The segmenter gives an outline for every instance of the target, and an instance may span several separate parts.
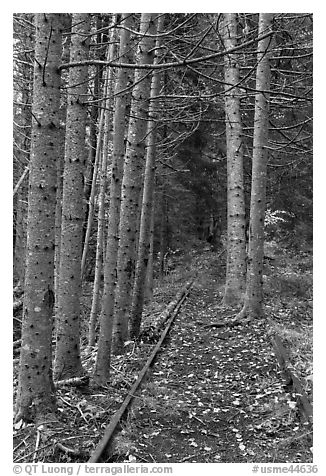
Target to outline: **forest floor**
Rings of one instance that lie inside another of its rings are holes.
[[[312,463],[312,429],[300,419],[294,395],[285,388],[271,344],[271,337],[277,333],[289,351],[291,362],[311,400],[312,385],[312,257],[308,253],[290,254],[270,243],[265,253],[274,258],[265,264],[266,314],[268,318],[229,328],[206,327],[218,321],[228,321],[238,310],[220,308],[225,272],[223,257],[209,250],[194,253],[173,270],[156,288],[153,301],[146,311],[145,323],[159,314],[182,286],[196,272],[197,278],[172,327],[162,350],[133,403],[130,412],[114,442],[112,461],[121,462],[164,463],[169,462],[234,463],[271,462]],[[149,341],[138,347],[132,345],[125,356],[115,358],[112,364],[112,385],[95,392],[88,388],[58,388],[58,402],[62,425],[60,438],[65,446],[79,447],[79,455],[66,455],[53,445],[49,447],[36,446],[36,431],[32,425],[15,429],[15,462],[85,462],[100,439],[110,419],[124,399],[153,346]],[[96,354],[83,353],[85,369],[91,371]]]

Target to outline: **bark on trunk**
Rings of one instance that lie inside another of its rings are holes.
[[[81,263],[83,214],[83,176],[86,152],[85,145],[85,134],[87,114],[87,108],[85,104],[87,93],[88,67],[83,67],[72,68],[69,73],[69,84],[66,129],[65,158],[63,193],[62,218],[61,251],[58,302],[56,357],[55,361],[54,372],[57,379],[68,378],[79,376],[83,373],[80,357],[80,307],[81,285]],[[90,14],[74,14],[72,23],[74,26],[72,40],[70,61],[81,61],[88,59],[89,41],[84,39],[90,28]]]
[[[119,221],[120,217],[121,189],[124,156],[125,150],[125,120],[127,101],[127,92],[122,93],[126,88],[128,81],[128,71],[124,69],[120,68],[117,73],[113,128],[113,148],[111,174],[109,216],[106,253],[104,264],[104,284],[100,322],[100,331],[97,356],[93,378],[93,382],[99,384],[105,384],[109,381],[110,373],[111,346],[115,295],[114,295],[117,273],[117,258],[119,238]],[[122,16],[122,25],[126,26],[127,30],[121,30],[119,55],[121,63],[128,61],[128,56],[130,34],[128,30],[131,26],[132,16],[127,13]]]
[[[60,142],[59,159],[57,163],[57,183],[56,206],[55,229],[55,259],[54,280],[56,303],[59,290],[60,253],[61,247],[61,234],[62,212],[63,177],[64,167],[65,143],[65,133],[67,109],[67,100],[61,98],[60,119]],[[63,45],[61,62],[64,63],[69,61],[70,53],[71,38],[69,35]],[[64,16],[64,31],[71,31],[71,16],[66,14]],[[66,87],[66,81],[61,85]],[[55,309],[55,315],[57,312]]]
[[[105,253],[105,235],[104,231],[105,227],[105,198],[107,183],[107,176],[109,152],[109,145],[112,141],[112,128],[114,80],[112,67],[108,71],[104,72],[104,79],[105,83],[104,87],[103,96],[109,99],[104,101],[105,109],[105,118],[104,131],[101,174],[100,181],[98,223],[95,272],[91,312],[89,324],[89,336],[88,343],[89,347],[95,346],[96,332],[96,325],[99,307],[100,295],[101,274],[103,266],[103,257]],[[116,56],[116,28],[111,29],[110,45],[108,55],[108,60],[114,60]],[[114,14],[112,20],[112,25],[115,25],[118,15]]]
[[[102,148],[102,143],[104,127],[104,119],[105,113],[104,109],[98,109],[99,102],[91,105],[90,115],[89,138],[89,148],[84,177],[84,200],[85,204],[84,208],[85,216],[85,220],[83,226],[83,249],[81,267],[81,274],[83,280],[85,273],[87,257],[93,222],[94,215],[95,201],[97,189],[97,179],[100,167]],[[97,67],[94,83],[93,100],[99,100],[102,73],[101,68]],[[98,14],[96,21],[96,28],[100,29],[102,25]],[[96,38],[97,43],[101,43],[103,36],[99,33]],[[100,118],[97,125],[98,115]]]
[[[268,156],[266,146],[268,142],[269,122],[269,96],[265,91],[270,90],[270,68],[269,59],[271,48],[271,37],[267,37],[258,43],[257,62],[255,107],[254,126],[253,152],[252,165],[252,179],[250,213],[249,240],[249,255],[248,264],[247,287],[245,308],[247,309],[247,314],[252,318],[262,317],[263,309],[263,268],[264,246],[264,225],[266,202],[266,189],[267,167]],[[259,34],[262,35],[272,29],[273,14],[261,13],[259,17]]]
[[[135,85],[133,93],[125,158],[122,188],[122,199],[119,232],[120,238],[117,269],[118,273],[116,293],[114,339],[114,348],[117,353],[123,352],[124,342],[127,338],[128,330],[128,319],[135,268],[135,256],[134,252],[138,211],[139,194],[141,189],[141,181],[144,164],[144,157],[151,78],[150,74],[141,70],[135,70]],[[141,64],[153,62],[153,37],[143,35],[150,34],[155,34],[154,14],[141,14],[140,32],[141,38],[139,45],[137,62]]]
[[[60,142],[59,157],[57,163],[57,181],[56,202],[55,225],[55,250],[54,273],[54,280],[55,296],[58,296],[59,288],[59,279],[60,261],[61,239],[62,208],[62,195],[63,183],[64,157],[64,144],[62,145],[62,141],[64,142],[64,133],[61,129],[61,137]]]
[[[81,263],[81,274],[82,280],[85,276],[86,262],[87,256],[91,234],[93,222],[95,205],[96,194],[97,190],[97,180],[100,167],[102,148],[103,137],[104,131],[104,122],[105,118],[104,109],[102,109],[100,114],[99,127],[99,131],[97,139],[95,159],[94,161],[91,191],[87,208],[88,209],[87,222],[82,254]]]
[[[146,276],[145,299],[146,302],[151,302],[153,298],[154,276],[154,268],[153,270],[154,264],[154,227],[155,205],[155,196],[153,196],[153,199],[151,216],[150,235],[149,254],[147,266]]]
[[[223,304],[227,306],[240,304],[245,290],[246,262],[245,235],[245,208],[243,178],[243,155],[242,132],[242,123],[240,109],[240,101],[239,90],[236,86],[239,82],[239,75],[238,54],[230,54],[225,56],[225,105],[226,127],[227,157],[227,231],[228,237],[226,283]],[[234,48],[237,44],[237,15],[233,13],[225,14],[224,22],[225,48],[227,49]]]
[[[52,314],[54,302],[53,280],[55,233],[56,169],[56,163],[58,159],[58,152],[60,89],[60,75],[58,71],[61,55],[62,14],[36,14],[36,38],[32,112],[33,114],[29,184],[27,235],[27,253],[21,350],[19,382],[16,419],[27,419],[33,402],[37,421],[48,418],[55,410],[55,402],[53,394],[52,367]]]
[[[149,109],[149,119],[147,133],[147,140],[146,161],[143,192],[138,252],[132,301],[130,315],[129,330],[131,339],[135,339],[139,336],[144,300],[144,295],[146,284],[146,272],[148,264],[150,247],[150,238],[152,211],[154,191],[155,177],[156,136],[156,132],[158,113],[158,101],[152,98]],[[156,70],[153,75],[151,90],[151,98],[158,96],[160,88],[160,73]],[[162,31],[164,17],[160,15],[157,28],[158,32]],[[160,36],[156,41],[156,49],[157,53],[160,45]],[[155,54],[154,64],[158,64],[158,53]]]
[[[85,241],[89,212],[89,205],[93,183],[93,175],[96,156],[97,144],[97,125],[99,113],[99,103],[95,102],[91,106],[89,117],[89,135],[88,139],[89,145],[88,155],[86,163],[84,178],[84,191],[85,213],[85,217],[83,233],[83,242]],[[94,83],[92,95],[92,100],[98,101],[100,96],[101,74],[101,69],[98,65],[96,68],[96,74],[94,79]],[[98,13],[96,20],[96,29],[99,31],[102,27],[101,15]],[[98,33],[96,36],[96,41],[98,45],[102,42],[102,34]]]
[[[168,247],[168,207],[166,191],[166,186],[163,180],[162,186],[161,184],[162,189],[161,194],[161,212],[160,229],[159,266],[161,280],[164,277],[166,269],[165,270],[166,255]]]

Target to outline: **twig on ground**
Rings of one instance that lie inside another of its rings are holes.
[[[71,404],[64,399],[63,397],[59,396],[60,399],[67,405],[72,408],[75,408],[76,406]]]
[[[61,443],[57,441],[56,440],[56,445],[58,448],[59,449],[66,453],[71,454],[77,455],[81,455],[83,453],[80,450],[68,447],[67,447]]]
[[[38,450],[40,442],[40,432],[41,431],[37,430],[37,434],[35,447],[35,451],[33,457],[33,463],[37,462],[36,461],[37,450]]]
[[[88,422],[83,413],[79,405],[81,404],[79,402],[76,406],[76,407],[79,411],[81,415],[81,416],[86,423],[88,424]]]
[[[200,422],[202,425],[206,426],[205,423],[206,422],[204,422],[196,416],[192,414],[189,412],[189,418],[193,418]]]

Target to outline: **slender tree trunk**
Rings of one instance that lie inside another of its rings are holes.
[[[56,205],[55,230],[55,257],[54,280],[54,284],[56,300],[56,306],[57,304],[57,300],[59,284],[60,259],[61,241],[61,231],[62,209],[63,178],[64,168],[65,142],[65,133],[67,109],[67,101],[61,98],[60,117],[60,140],[59,159],[57,163],[57,182]],[[64,63],[69,61],[70,54],[71,36],[68,35],[63,45],[61,62]],[[71,16],[68,14],[64,14],[64,30],[71,32]],[[66,82],[62,81],[62,87],[66,86]],[[57,308],[54,313],[57,314]]]
[[[225,105],[226,127],[227,155],[227,233],[228,237],[226,282],[223,305],[236,305],[241,303],[245,289],[246,264],[245,219],[245,208],[243,178],[243,155],[242,132],[242,123],[240,109],[240,103],[239,90],[236,86],[239,82],[239,75],[238,54],[230,54],[225,56]],[[229,14],[225,14],[224,22],[225,48],[229,49],[237,46],[237,15],[233,13]]]
[[[17,162],[19,178],[15,187],[13,195],[14,199],[15,218],[14,265],[14,278],[18,280],[23,287],[25,276],[26,246],[27,236],[26,232],[27,228],[28,186],[28,181],[27,179],[29,171],[28,164],[30,157],[26,152],[30,150],[31,130],[31,117],[30,110],[27,105],[32,102],[32,96],[30,84],[32,83],[33,77],[33,71],[28,65],[22,64],[22,74],[26,81],[26,85],[21,92],[22,96],[22,104],[20,112],[14,120],[19,123],[20,127],[14,137],[15,142],[18,146],[15,152],[18,156],[19,160]],[[26,48],[33,48],[29,35],[26,35]],[[28,60],[28,56],[24,54],[25,60]]]
[[[54,275],[55,215],[56,185],[56,163],[58,159],[58,153],[60,90],[60,75],[58,71],[61,55],[62,14],[36,14],[36,38],[32,114],[33,112],[29,185],[27,235],[27,255],[25,281],[24,308],[20,362],[19,385],[17,400],[16,419],[27,419],[33,402],[36,415],[36,421],[47,420],[52,417],[55,407],[51,366],[52,362],[52,316],[54,301]]]
[[[108,150],[106,142],[106,134],[104,134],[104,143],[102,155],[101,173],[98,202],[99,204],[97,236],[96,251],[94,279],[91,310],[90,314],[88,334],[88,347],[94,347],[96,338],[96,326],[100,297],[101,275],[103,264],[104,233],[105,209],[105,196],[106,184],[107,162],[107,152]]]
[[[154,258],[154,228],[155,206],[154,200],[156,195],[153,195],[153,199],[151,215],[150,235],[149,244],[149,255],[148,259],[146,276],[145,297],[145,301],[148,303],[152,301],[153,297],[154,278],[153,274]]]
[[[157,100],[152,98],[149,109],[149,118],[147,134],[147,140],[146,161],[143,192],[138,252],[132,301],[130,314],[129,329],[131,339],[135,339],[139,336],[144,299],[144,295],[146,284],[146,271],[148,266],[150,243],[150,239],[153,199],[154,194],[155,176],[156,138],[156,130],[158,114],[158,107]],[[156,70],[153,75],[151,89],[151,98],[158,96],[160,88],[160,73]],[[163,28],[164,17],[160,16],[158,22],[157,29],[159,33]],[[156,51],[159,51],[160,41],[159,36],[156,41]],[[158,64],[158,55],[156,54],[154,64]]]
[[[252,173],[249,236],[249,253],[246,297],[242,315],[248,314],[250,318],[257,318],[262,316],[263,310],[263,268],[264,246],[264,225],[266,202],[266,185],[268,156],[266,146],[268,143],[269,121],[269,96],[267,92],[270,88],[270,65],[269,60],[271,48],[271,37],[267,37],[258,43],[257,61],[255,106]],[[261,13],[259,17],[259,34],[262,35],[272,29],[273,14]]]
[[[88,139],[89,143],[88,157],[87,158],[84,177],[84,191],[85,211],[85,215],[83,235],[83,243],[85,239],[89,214],[90,210],[90,200],[93,184],[94,167],[96,159],[97,143],[97,130],[99,111],[98,102],[95,102],[91,105],[89,117],[89,135]],[[96,101],[99,100],[100,87],[101,81],[101,69],[98,65],[96,68],[96,74],[94,80],[92,99]],[[96,22],[96,29],[100,30],[102,26],[101,15],[97,13]],[[98,45],[102,42],[102,34],[98,33],[96,36],[96,41]]]
[[[165,274],[165,265],[167,249],[168,248],[167,243],[167,235],[168,233],[167,228],[168,224],[167,211],[167,205],[166,186],[164,181],[162,185],[161,198],[161,210],[160,231],[159,264],[160,276],[162,280]]]
[[[128,71],[124,69],[120,68],[117,74],[115,94],[115,101],[113,127],[113,148],[111,174],[109,216],[106,252],[104,267],[104,284],[100,322],[100,331],[97,356],[93,379],[94,383],[101,384],[106,384],[110,376],[111,345],[115,297],[115,288],[117,272],[117,259],[119,239],[119,228],[121,193],[121,187],[125,149],[125,120],[127,101],[127,93],[120,93],[126,89],[128,81]],[[119,56],[121,62],[128,61],[128,54],[130,39],[130,34],[128,30],[131,26],[132,16],[127,13],[122,16],[122,23],[127,29],[121,30]]]
[[[87,93],[88,67],[83,66],[74,68],[69,71],[68,103],[67,110],[65,154],[63,193],[61,249],[59,284],[57,327],[57,341],[54,371],[57,378],[68,378],[77,376],[83,373],[80,357],[80,310],[82,233],[84,212],[82,200],[83,194],[83,176],[86,152],[85,145],[85,137],[87,113],[87,108],[85,104]],[[85,39],[85,35],[89,34],[90,24],[90,14],[74,14],[73,18],[72,39],[70,61],[80,61],[88,59],[89,41]]]
[[[104,73],[104,79],[105,83],[103,96],[109,98],[104,101],[105,107],[105,118],[101,174],[100,181],[98,223],[95,272],[91,312],[89,324],[89,334],[88,345],[92,348],[95,344],[95,337],[96,325],[98,313],[100,297],[101,274],[103,266],[104,243],[105,233],[104,235],[105,223],[105,196],[107,184],[107,176],[109,149],[109,144],[112,140],[112,122],[114,82],[113,71],[112,67]],[[116,30],[114,27],[111,31],[110,44],[108,54],[108,60],[114,60],[116,56]],[[112,23],[115,26],[117,19],[117,15],[113,14]]]
[[[28,165],[26,165],[23,172],[22,173],[15,186],[13,192],[13,198],[14,198],[27,177],[29,173],[29,169]]]
[[[27,207],[28,185],[27,177],[29,169],[27,167],[27,172],[22,180],[15,198],[15,207],[16,211],[15,216],[15,232],[14,255],[14,278],[18,280],[23,287],[25,276],[26,252],[27,228]],[[20,166],[19,168],[20,172],[22,170]]]
[[[123,352],[128,332],[128,319],[135,268],[135,253],[134,255],[139,196],[141,188],[141,180],[143,169],[146,131],[151,81],[151,75],[147,71],[135,70],[135,87],[133,91],[126,152],[125,157],[124,170],[122,186],[122,196],[119,233],[120,237],[117,269],[118,273],[115,308],[114,349],[117,353]],[[142,36],[148,33],[155,34],[155,14],[149,14],[143,13],[141,17],[140,33],[141,37],[138,52],[137,62],[141,64],[152,63],[154,55],[153,50],[154,43],[152,36]]]
[[[93,168],[93,175],[92,180],[91,191],[87,208],[88,208],[88,212],[86,229],[83,247],[81,263],[81,277],[83,278],[85,274],[86,262],[93,222],[94,214],[95,202],[97,187],[97,179],[100,168],[101,157],[104,128],[104,124],[105,118],[104,109],[102,109],[100,114],[99,127],[99,131],[97,139],[96,148],[96,153]]]

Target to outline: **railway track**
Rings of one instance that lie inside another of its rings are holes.
[[[260,415],[253,406],[253,411],[247,409],[259,402],[262,407],[273,403],[268,391],[263,397],[259,382],[247,386],[247,382],[254,377],[264,380],[262,374],[271,372],[279,382],[279,395],[287,393],[297,399],[297,409],[305,424],[304,428],[310,434],[312,429],[312,407],[300,381],[289,367],[289,360],[279,338],[275,335],[272,342],[266,336],[262,350],[270,355],[266,362],[260,350],[255,350],[255,343],[265,330],[265,323],[260,321],[257,335],[257,328],[250,337],[252,324],[227,327],[227,320],[222,331],[207,331],[208,327],[199,325],[193,317],[198,315],[193,310],[193,305],[198,311],[198,296],[202,294],[199,290],[197,297],[192,293],[183,310],[182,324],[176,324],[168,348],[170,356],[178,349],[177,358],[171,359],[162,353],[159,361],[153,371],[155,378],[155,387],[160,388],[167,387],[167,393],[158,402],[158,406],[164,406],[166,395],[170,396],[175,395],[175,403],[180,399],[186,402],[189,395],[187,389],[192,378],[202,381],[207,374],[206,392],[201,398],[201,407],[194,412],[193,401],[189,407],[180,410],[180,422],[177,415],[172,432],[167,427],[167,433],[159,440],[158,430],[168,424],[170,417],[152,422],[154,438],[152,440],[142,439],[142,434],[148,432],[148,426],[141,431],[142,420],[148,421],[152,414],[148,412],[141,413],[137,422],[137,430],[139,424],[139,451],[143,450],[145,444],[150,440],[151,446],[146,449],[150,453],[150,448],[170,444],[163,454],[156,455],[156,461],[162,462],[165,454],[171,457],[171,442],[179,444],[178,460],[169,460],[175,462],[187,461],[192,462],[226,462],[237,461],[250,462],[251,455],[256,452],[255,441],[260,427],[268,421],[274,421],[273,412],[286,410],[287,406],[285,398],[280,408],[270,408],[268,416],[264,410]],[[113,442],[121,428],[121,423],[126,416],[136,394],[139,390],[148,370],[152,365],[182,305],[190,292],[193,283],[188,283],[162,314],[166,324],[160,338],[123,403],[111,419],[102,438],[88,460],[91,463],[116,460]],[[194,342],[200,341],[206,356],[201,363],[200,356],[194,356],[189,359],[189,350]],[[206,459],[204,453],[210,448],[217,448],[219,454]],[[190,449],[186,449],[187,440],[185,436],[189,430],[189,435],[196,435],[198,442],[191,440]],[[176,372],[173,377],[162,376],[163,372],[170,369]],[[242,438],[230,443],[230,433],[237,430],[236,437]],[[217,411],[215,418],[210,420],[208,410]],[[283,384],[279,378],[280,372],[277,368],[277,361],[284,379]],[[189,360],[189,371],[186,366],[180,371],[184,362]],[[166,368],[167,359],[162,367],[162,361],[167,358],[171,361]],[[241,339],[249,336],[245,346]],[[267,435],[271,434],[271,429],[266,427]],[[286,429],[288,438],[291,438],[291,432]],[[177,431],[181,433],[180,437],[174,437]],[[213,460],[220,455],[222,459]],[[275,356],[270,350],[272,346]],[[199,447],[195,451],[195,443]],[[211,295],[211,300],[217,299]],[[242,380],[235,380],[240,376]]]
[[[273,322],[260,321],[233,326],[227,311],[220,310],[217,306],[219,298],[215,282],[203,284],[198,276],[194,287],[194,280],[187,283],[178,293],[156,320],[155,341],[149,355],[134,384],[130,384],[127,395],[121,405],[112,416],[95,449],[79,452],[90,463],[123,461],[129,453],[119,453],[119,442],[123,441],[126,429],[135,424],[136,431],[132,443],[137,449],[133,456],[144,462],[253,462],[257,453],[257,441],[271,434],[273,439],[279,437],[278,429],[272,434],[268,424],[277,418],[277,411],[286,411],[287,403],[282,395],[289,394],[288,400],[297,400],[296,410],[292,410],[293,426],[284,439],[290,440],[296,427],[300,427],[303,433],[312,434],[312,406],[302,384],[291,366],[287,351],[280,338],[276,335],[271,339],[266,332]],[[167,408],[166,403],[172,408],[172,416],[160,415],[160,408]],[[136,396],[138,401],[129,417],[127,426],[123,424]],[[159,410],[153,413],[146,402],[154,400]],[[270,377],[271,389],[265,392],[262,386]],[[273,405],[274,396],[283,400],[281,405]],[[162,353],[163,342],[169,335],[169,344]],[[150,368],[154,381],[145,378]],[[58,387],[76,382],[56,382]],[[174,322],[181,310],[181,318]],[[173,331],[169,334],[173,323]]]
[[[113,416],[109,424],[106,429],[102,438],[89,458],[88,462],[93,463],[100,462],[103,457],[108,457],[113,440],[121,427],[121,421],[126,418],[128,411],[137,392],[140,388],[148,371],[153,364],[156,357],[162,347],[164,341],[183,303],[187,297],[195,280],[191,280],[183,287],[161,315],[160,323],[166,324],[161,334],[159,339],[152,351],[145,364],[140,372],[136,381],[132,386],[127,396],[120,407]]]

